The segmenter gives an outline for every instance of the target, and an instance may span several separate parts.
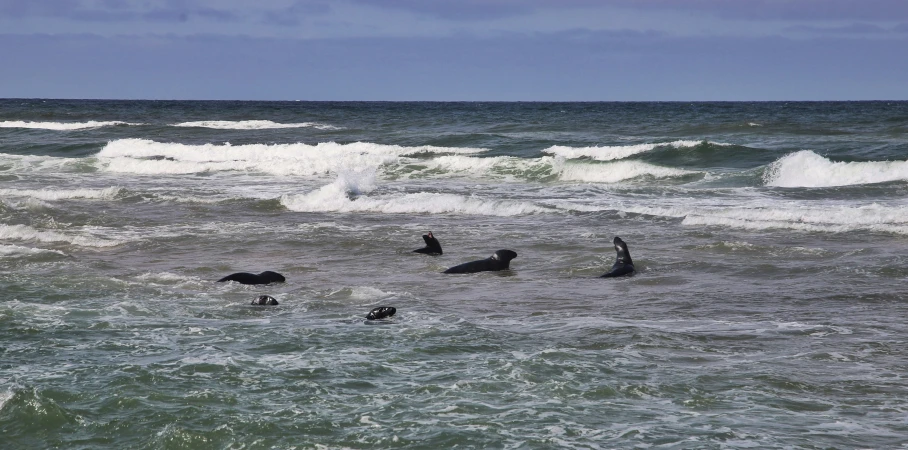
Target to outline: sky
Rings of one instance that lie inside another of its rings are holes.
[[[0,0],[0,98],[198,99],[203,100],[504,101],[731,101],[800,100],[908,100],[908,0],[255,0]]]

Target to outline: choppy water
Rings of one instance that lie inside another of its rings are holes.
[[[1,100],[0,116],[0,447],[5,448],[703,448],[892,448],[908,446],[908,333],[905,283],[908,271],[908,103],[307,103]],[[441,270],[506,248],[519,253],[508,272],[443,276]],[[626,240],[639,272],[631,278],[598,279],[614,262],[613,236]],[[213,282],[232,271],[280,271],[288,282],[265,287]],[[430,229],[442,241],[444,256],[412,254]],[[366,325],[363,316],[378,305],[398,307],[391,323]],[[277,297],[277,307],[249,306],[259,293]]]

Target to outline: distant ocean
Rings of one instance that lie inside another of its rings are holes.
[[[0,449],[604,448],[908,448],[908,102],[616,103],[482,103],[96,101],[0,99]],[[517,252],[509,270],[468,275],[441,275],[447,267],[489,256],[501,248]],[[615,261],[614,236],[625,240],[638,270],[633,278],[599,279]],[[258,286],[214,282],[229,273],[266,271],[283,273],[287,283]],[[443,256],[414,254],[429,230],[442,242]],[[363,321],[370,308],[394,305],[398,315],[379,324]],[[261,293],[277,298],[279,306],[250,306]]]

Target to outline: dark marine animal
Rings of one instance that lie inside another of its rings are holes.
[[[433,234],[430,230],[427,234],[422,236],[426,244],[426,247],[415,250],[412,252],[433,255],[442,255],[443,253],[442,248],[439,242],[433,235]]]
[[[509,269],[509,264],[512,259],[516,258],[517,253],[511,250],[503,249],[497,251],[490,257],[486,259],[461,264],[450,268],[444,271],[445,274],[456,274],[473,273],[487,271],[499,271]]]
[[[251,305],[279,305],[278,301],[273,297],[266,295],[261,295],[252,300]]]
[[[234,281],[243,284],[248,285],[269,284],[273,282],[285,282],[285,277],[278,273],[271,271],[265,271],[258,274],[247,273],[245,272],[235,273],[222,278],[218,282]]]
[[[609,278],[635,274],[635,269],[627,245],[621,238],[616,236],[613,241],[614,246],[617,255],[616,260],[611,269],[608,273],[603,274],[600,278]]]
[[[396,307],[381,306],[373,309],[367,314],[366,319],[369,320],[376,320],[383,319],[394,316],[396,313]]]

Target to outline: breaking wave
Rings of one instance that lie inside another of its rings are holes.
[[[485,199],[474,196],[466,196],[442,193],[429,193],[397,194],[374,196],[367,195],[375,189],[374,173],[349,172],[341,175],[332,183],[305,194],[283,195],[280,200],[287,209],[300,212],[368,212],[394,214],[412,213],[511,216],[544,212],[549,210],[529,203],[517,201]]]
[[[220,120],[211,120],[209,121],[193,121],[174,124],[171,126],[180,127],[192,127],[207,128],[227,130],[250,130],[271,129],[294,128],[305,128],[309,127],[324,130],[338,130],[342,128],[325,124],[308,122],[298,123],[278,123],[267,120],[222,121]]]
[[[835,162],[808,150],[804,150],[789,154],[770,164],[764,174],[764,182],[767,186],[782,187],[824,187],[856,185],[908,180],[908,161]]]
[[[704,141],[684,140],[662,143],[651,143],[622,146],[602,146],[580,147],[554,146],[542,151],[545,153],[563,157],[568,159],[587,158],[602,161],[609,161],[623,159],[641,153],[651,151],[659,147],[690,148],[706,143],[718,146],[727,146],[731,144],[728,144]]]

